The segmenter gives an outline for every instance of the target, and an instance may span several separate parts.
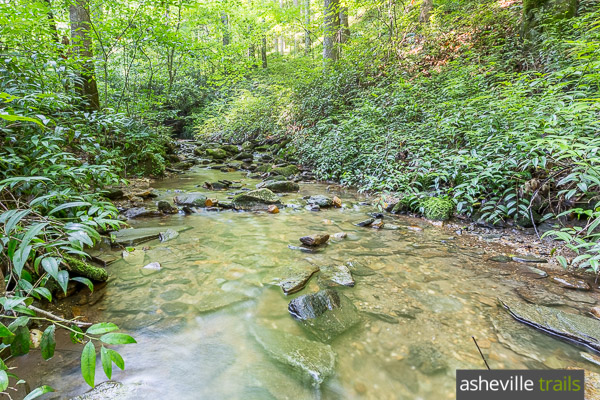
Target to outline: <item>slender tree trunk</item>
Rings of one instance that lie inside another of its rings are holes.
[[[323,55],[324,60],[336,61],[338,58],[337,47],[335,42],[335,38],[339,29],[340,22],[339,15],[339,0],[324,0],[324,13],[325,17],[324,24]]]
[[[308,55],[311,53],[311,49],[312,45],[311,46],[310,27],[311,20],[310,13],[310,0],[305,0],[305,54]]]
[[[221,22],[223,26],[223,35],[222,42],[224,46],[226,46],[230,44],[230,39],[229,26],[228,15],[222,12],[221,17]]]
[[[340,10],[340,36],[339,43],[345,44],[349,39],[350,35],[350,33],[348,15],[348,8],[346,7],[341,7]]]
[[[262,64],[262,68],[265,69],[267,68],[267,41],[266,36],[264,36],[262,37],[261,56]]]
[[[423,0],[420,10],[419,21],[421,23],[425,23],[429,22],[430,17],[432,9],[433,9],[433,0]]]
[[[91,22],[87,0],[74,0],[69,7],[69,15],[71,26],[71,33],[73,48],[80,64],[81,62],[80,70],[78,71],[79,77],[75,85],[76,90],[86,101],[86,108],[92,110],[98,110],[100,107],[99,97],[95,75],[95,69],[93,60],[92,43],[90,34]]]

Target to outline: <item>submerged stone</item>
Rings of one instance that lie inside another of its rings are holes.
[[[347,262],[346,264],[349,268],[352,274],[358,276],[369,276],[374,275],[378,272],[360,263],[352,261],[353,262]]]
[[[547,260],[531,256],[520,256],[514,255],[516,256],[512,256],[512,260],[516,262],[529,263],[547,263]]]
[[[219,292],[217,293],[210,293],[205,295],[201,297],[195,305],[196,310],[200,313],[206,313],[216,311],[220,309],[224,308],[230,305],[244,301],[249,299],[248,297],[240,293],[224,292]]]
[[[383,321],[390,324],[397,324],[399,323],[398,319],[394,317],[387,314],[382,313],[378,312],[366,311],[364,313],[369,316],[375,319]]]
[[[315,273],[319,271],[319,268],[313,265],[306,267],[298,267],[294,266],[286,267],[280,267],[273,271],[269,278],[267,278],[265,282],[275,285],[280,286],[285,294],[290,294],[295,293],[303,289],[306,284]]]
[[[356,226],[363,227],[371,226],[375,221],[375,219],[371,218],[366,220],[353,224]]]
[[[162,227],[140,228],[133,228],[118,230],[120,231],[111,232],[111,241],[114,246],[133,246],[148,241],[159,238],[160,234],[169,230],[181,232],[192,228],[185,226],[164,226]]]
[[[297,183],[289,181],[276,181],[274,182],[266,182],[264,186],[265,188],[270,190],[276,193],[280,193],[297,192],[301,189]]]
[[[172,229],[168,229],[165,231],[160,233],[159,236],[159,241],[164,242],[175,239],[179,236],[179,232],[176,231]]]
[[[329,342],[358,323],[360,319],[358,311],[350,299],[333,289],[328,289],[312,294],[303,295],[289,302],[288,309],[293,318],[299,321],[303,328],[322,341]]]
[[[600,321],[596,319],[562,311],[557,309],[536,305],[532,305],[505,299],[499,299],[500,302],[517,321],[527,324],[536,329],[585,346],[600,352]]]
[[[207,196],[202,193],[186,193],[188,194],[183,194],[175,197],[174,200],[175,204],[183,206],[194,207],[204,207],[206,202]]]
[[[560,306],[565,304],[561,297],[557,295],[536,287],[524,286],[526,287],[520,287],[515,289],[515,291],[521,298],[530,303],[545,306]]]
[[[508,256],[500,255],[498,256],[494,256],[489,258],[488,260],[490,261],[504,263],[512,262],[513,260],[513,258]]]
[[[350,271],[348,267],[344,265],[337,266],[325,266],[320,268],[321,271],[319,277],[319,285],[325,287],[343,286],[352,287],[355,285],[355,282]]]
[[[433,346],[429,344],[418,344],[416,345],[411,345],[409,349],[409,355],[407,358],[407,362],[411,365],[419,369],[423,373],[427,375],[433,375],[444,371],[449,367],[442,353]]]
[[[560,285],[561,287],[574,290],[579,290],[588,291],[592,289],[590,285],[586,282],[582,280],[571,277],[559,276],[552,277],[552,281]]]
[[[263,348],[270,357],[279,362],[288,365],[303,375],[310,377],[315,385],[317,386],[323,383],[327,377],[331,376],[334,372],[335,360],[335,354],[329,345],[313,341],[281,331],[256,326],[251,331],[255,339]]]
[[[125,385],[119,382],[109,380],[98,384],[94,388],[79,396],[73,398],[70,400],[114,400],[128,398],[135,398],[139,385],[131,384]]]
[[[274,204],[281,204],[280,198],[274,193],[271,190],[263,188],[239,194],[233,198],[233,204],[235,209],[242,210],[267,210],[269,205]]]

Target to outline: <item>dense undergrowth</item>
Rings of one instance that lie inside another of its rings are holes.
[[[557,216],[569,227],[548,233],[565,241],[579,255],[571,264],[599,272],[600,249],[597,227],[600,222],[598,195],[600,187],[599,159],[600,73],[600,13],[596,2],[580,1],[578,17],[564,19],[542,18],[539,27],[526,35],[521,35],[521,3],[488,1],[480,3],[449,3],[437,10],[429,27],[413,25],[414,16],[406,15],[407,41],[374,48],[361,34],[368,28],[358,26],[353,45],[343,48],[344,58],[332,70],[311,69],[307,60],[287,60],[278,65],[278,73],[255,75],[252,81],[229,91],[228,102],[222,103],[212,119],[200,123],[200,133],[239,142],[251,137],[280,136],[294,139],[282,152],[313,168],[320,178],[336,180],[365,190],[389,192],[401,198],[404,210],[423,211],[423,200],[431,196],[451,198],[457,212],[494,223],[510,221],[526,227]],[[567,260],[560,256],[559,261],[566,266]]]

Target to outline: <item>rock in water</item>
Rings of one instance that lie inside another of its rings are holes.
[[[581,344],[599,352],[600,350],[600,321],[596,319],[561,311],[557,309],[541,306],[527,304],[506,299],[499,299],[500,302],[517,321],[527,324],[541,331],[555,335],[561,338]]]
[[[321,208],[325,208],[330,207],[334,205],[334,203],[333,199],[323,195],[313,195],[315,196],[310,196],[308,200],[307,201],[308,204],[315,205],[319,206]]]
[[[128,209],[124,214],[126,218],[131,219],[141,218],[148,217],[152,217],[161,216],[161,212],[153,210],[149,210],[144,207],[133,207],[135,208]]]
[[[111,232],[111,242],[113,246],[132,246],[155,239],[158,239],[161,233],[171,230],[178,232],[182,232],[192,228],[185,226],[162,226],[164,227],[140,228],[132,228]]]
[[[371,218],[354,224],[355,226],[364,227],[371,226],[375,221],[375,219]]]
[[[274,270],[270,277],[266,279],[266,282],[272,284],[280,286],[285,294],[290,294],[295,293],[303,289],[306,284],[312,276],[314,274],[319,271],[319,268],[315,266],[303,267],[281,267]]]
[[[334,196],[332,200],[334,208],[341,208],[342,206],[342,201],[339,197],[335,196]]]
[[[311,235],[302,237],[299,239],[304,245],[309,246],[318,246],[326,243],[329,239],[329,235],[327,234],[319,235],[321,234],[314,234],[316,235]]]
[[[369,276],[374,275],[378,272],[368,267],[361,264],[361,263],[350,261],[346,263],[348,266],[352,274],[358,276]]]
[[[512,260],[517,262],[528,263],[547,263],[547,260],[531,256],[512,256]]]
[[[152,262],[144,266],[143,269],[154,270],[158,271],[159,270],[161,269],[160,263],[156,262]]]
[[[264,349],[270,357],[277,361],[290,366],[302,374],[311,378],[316,386],[322,384],[326,378],[330,376],[334,373],[335,360],[335,354],[330,346],[325,344],[313,341],[284,332],[280,331],[256,326],[251,331],[255,339]]]
[[[269,205],[267,211],[272,214],[276,214],[280,212],[279,208],[275,205]]]
[[[175,204],[183,206],[194,207],[205,207],[206,200],[207,198],[205,194],[199,193],[189,193],[174,197]]]
[[[280,198],[269,189],[262,188],[237,195],[233,198],[233,204],[235,209],[242,210],[267,210],[269,205],[276,204],[281,204]]]
[[[289,181],[276,181],[274,182],[266,182],[264,187],[276,193],[298,192],[301,189],[297,183]]]
[[[172,229],[168,229],[165,231],[160,233],[159,235],[159,239],[161,242],[165,242],[176,238],[179,236],[179,233],[176,231]]]
[[[105,400],[131,398],[136,398],[139,385],[133,384],[123,385],[122,383],[110,380],[98,384],[91,390],[79,396],[73,398],[70,400]]]
[[[358,311],[350,299],[333,289],[326,289],[313,294],[304,295],[290,301],[287,309],[290,313],[302,326],[305,329],[321,341],[328,342],[332,340],[361,321]]]
[[[429,344],[419,344],[417,345],[411,345],[409,349],[409,354],[407,361],[409,364],[419,369],[423,373],[427,375],[431,375],[442,372],[448,368],[445,358],[436,348]]]
[[[588,291],[592,289],[590,285],[586,282],[582,280],[570,277],[559,276],[555,276],[551,278],[555,283],[559,284],[561,287],[574,290],[579,290]]]
[[[319,278],[319,284],[326,287],[343,286],[353,287],[355,284],[355,282],[350,271],[348,267],[344,265],[338,266],[325,266],[320,268],[321,272]]]
[[[560,306],[565,304],[561,297],[557,295],[536,287],[532,286],[525,286],[514,289],[521,298],[530,303],[545,306]]]

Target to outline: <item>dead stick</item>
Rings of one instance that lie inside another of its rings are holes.
[[[65,323],[69,324],[73,324],[79,327],[88,327],[94,324],[91,323],[84,322],[80,321],[72,320],[67,320],[63,318],[53,314],[47,311],[45,311],[34,306],[30,305],[28,308],[32,310],[49,318]]]
[[[479,346],[474,336],[472,336],[472,338],[486,366],[489,371],[490,369],[490,368]]]

